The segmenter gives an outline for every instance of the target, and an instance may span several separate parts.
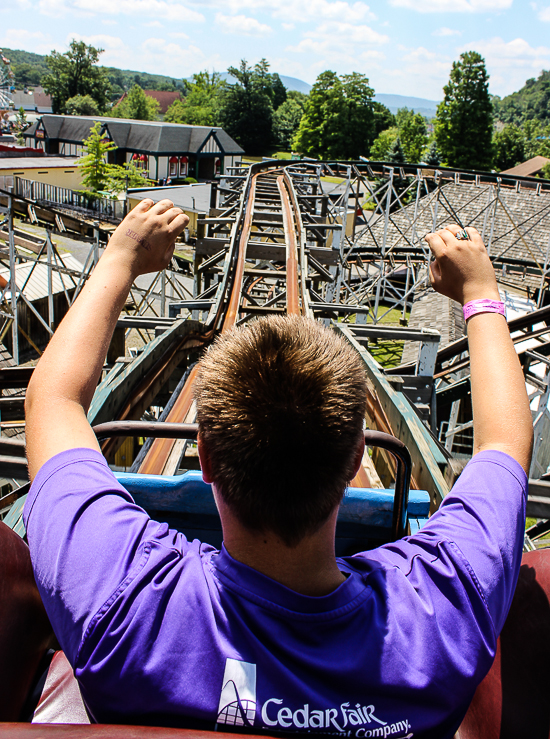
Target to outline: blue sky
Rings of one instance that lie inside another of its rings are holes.
[[[528,77],[536,77],[543,68],[550,69],[550,0],[527,2],[520,0],[388,0],[367,3],[360,0],[0,0],[0,45],[48,54],[52,48],[64,52],[73,37],[106,49],[100,60],[102,64],[184,78],[201,69],[224,71],[243,57],[252,63],[266,56],[274,71],[313,83],[318,73],[328,68],[340,73],[356,71],[366,74],[376,92],[418,96],[439,100],[453,60],[464,50],[476,49],[486,58],[492,93],[503,96],[520,88]]]

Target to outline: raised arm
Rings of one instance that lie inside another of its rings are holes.
[[[528,474],[530,464],[533,438],[532,419],[522,371],[504,316],[497,313],[480,313],[468,318],[467,327],[471,372],[471,386],[474,428],[474,454],[487,450],[501,451],[516,459]],[[464,305],[473,300],[486,299],[500,301],[494,270],[477,229],[468,228],[469,240],[458,240],[455,236],[461,229],[456,225],[425,236],[435,259],[430,266],[431,283],[435,290]]]
[[[34,372],[28,388],[25,402],[27,456],[31,481],[45,462],[58,453],[73,448],[86,448],[99,449],[95,436],[87,420],[87,414],[105,359],[114,328],[133,281],[138,275],[161,270],[167,266],[173,253],[176,238],[188,223],[188,219],[179,208],[174,208],[171,201],[164,200],[154,205],[152,200],[144,200],[130,212],[116,230],[86,285],[55,333]]]

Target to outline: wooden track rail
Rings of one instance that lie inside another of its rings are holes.
[[[299,316],[302,312],[300,296],[302,254],[298,252],[303,243],[303,229],[300,215],[296,208],[296,198],[291,195],[292,186],[288,174],[277,167],[263,171],[255,171],[251,166],[242,194],[239,215],[233,227],[228,257],[228,300],[222,293],[219,297],[219,305],[225,308],[220,328],[223,334],[253,316],[283,313]],[[172,439],[155,439],[139,467],[139,472],[147,474],[173,474],[186,442]],[[194,386],[197,370],[195,365],[169,413],[164,420],[169,423],[191,423],[195,421],[195,410],[193,400]],[[258,265],[258,259],[247,259],[250,241],[256,242],[256,250],[273,243],[283,243],[286,251],[285,270]],[[284,299],[285,307],[280,306]]]

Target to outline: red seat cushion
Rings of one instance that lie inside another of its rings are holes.
[[[0,521],[0,550],[1,556],[0,579],[0,722],[20,720],[22,710],[35,678],[40,662],[46,650],[56,642],[53,631],[45,611],[34,579],[28,547],[19,536]]]

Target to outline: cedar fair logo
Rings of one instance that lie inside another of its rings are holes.
[[[407,719],[391,724],[380,719],[375,714],[375,705],[362,706],[358,703],[351,708],[349,702],[341,704],[339,708],[315,709],[306,704],[294,711],[283,705],[283,698],[269,698],[261,707],[261,717],[262,727],[273,730],[316,730],[323,729],[327,733],[339,734],[360,739],[370,739],[374,737],[401,739],[412,739],[413,735],[410,724]],[[253,728],[256,714],[256,664],[227,658],[218,709],[217,723]]]

